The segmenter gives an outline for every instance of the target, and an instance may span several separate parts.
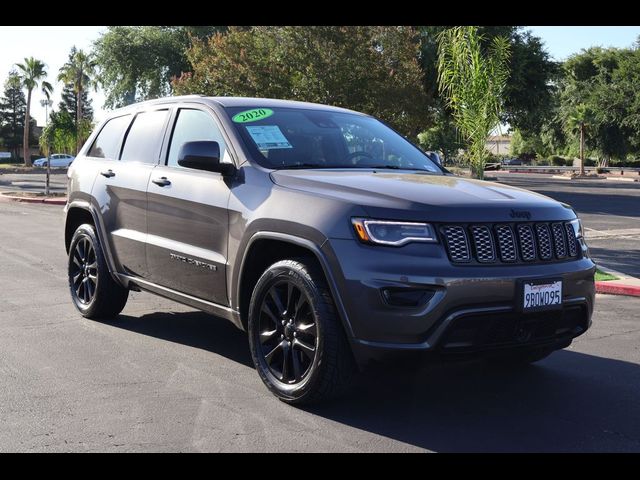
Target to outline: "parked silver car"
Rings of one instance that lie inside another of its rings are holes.
[[[74,156],[67,154],[54,154],[50,156],[51,160],[51,168],[68,167],[72,163],[75,158]],[[48,159],[45,157],[37,159],[33,162],[33,166],[42,167],[46,167]]]

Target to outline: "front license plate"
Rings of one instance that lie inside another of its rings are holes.
[[[561,308],[562,302],[562,280],[538,280],[534,281],[523,281],[522,300],[522,307],[523,311],[528,311],[548,309]]]

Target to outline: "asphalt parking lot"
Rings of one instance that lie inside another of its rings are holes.
[[[640,278],[640,183],[631,183],[601,180],[585,180],[577,181],[554,179],[548,175],[497,173],[498,182],[531,190],[572,205],[582,219],[591,253],[596,262],[613,269]],[[493,171],[491,176],[496,176]]]
[[[412,370],[373,370],[360,377],[350,397],[324,405],[303,410],[285,405],[268,393],[252,367],[245,335],[224,321],[149,294],[134,293],[119,319],[102,323],[81,319],[71,304],[66,285],[66,260],[63,247],[62,206],[11,203],[0,199],[0,373],[0,451],[381,451],[554,451],[640,451],[640,298],[598,296],[593,328],[567,348],[534,366],[518,372],[496,369],[482,362],[427,364]]]

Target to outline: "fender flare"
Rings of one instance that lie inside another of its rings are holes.
[[[320,246],[308,239],[289,234],[272,231],[261,231],[253,234],[245,246],[240,264],[238,277],[234,300],[236,305],[240,306],[240,286],[242,284],[245,261],[252,246],[255,241],[266,239],[282,241],[302,247],[314,254],[322,269],[326,279],[337,309],[338,315],[349,338],[354,338],[353,330],[341,297],[333,274],[327,259],[321,248],[327,240]]]
[[[122,285],[122,280],[118,277],[114,259],[108,242],[105,233],[104,226],[101,220],[101,216],[97,213],[96,208],[90,202],[83,200],[74,200],[69,202],[65,208],[65,231],[67,226],[69,211],[73,209],[79,209],[87,211],[92,217],[97,236],[102,248],[103,253],[105,257],[108,269],[111,276],[118,284]]]

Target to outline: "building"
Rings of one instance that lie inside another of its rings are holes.
[[[495,135],[493,136],[489,136],[486,143],[486,149],[490,152],[495,155],[506,155],[510,154],[511,140],[511,136],[505,135]]]

